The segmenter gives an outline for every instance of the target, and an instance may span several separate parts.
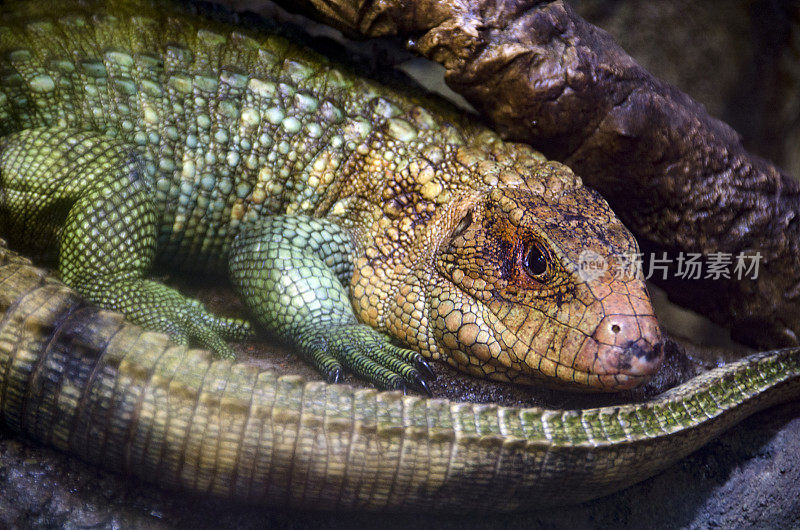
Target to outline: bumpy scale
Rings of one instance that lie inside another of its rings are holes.
[[[95,304],[123,312],[131,320],[185,342],[194,341],[224,356],[233,355],[225,340],[238,340],[252,333],[247,322],[213,316],[197,302],[145,277],[155,261],[190,272],[226,272],[261,326],[294,344],[332,381],[346,368],[381,387],[424,389],[429,370],[421,356],[443,360],[474,375],[526,383],[543,380],[580,387],[610,390],[631,387],[651,375],[661,360],[660,335],[643,281],[623,263],[637,252],[637,244],[604,202],[567,168],[522,145],[508,143],[439,102],[408,96],[359,78],[319,56],[277,37],[228,27],[154,2],[86,2],[49,18],[48,3],[8,3],[0,19],[0,233],[45,257],[57,258],[63,280]],[[587,276],[582,267],[588,255],[608,266]]]

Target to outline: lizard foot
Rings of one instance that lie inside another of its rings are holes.
[[[217,316],[206,309],[200,301],[186,297],[172,288],[151,280],[133,279],[112,282],[94,281],[91,286],[85,285],[76,286],[90,301],[102,307],[122,312],[129,320],[150,330],[167,333],[172,339],[181,344],[195,344],[209,349],[219,358],[235,358],[235,353],[225,340],[242,340],[251,335],[250,324],[244,320]]]
[[[349,371],[383,389],[410,390],[432,394],[425,379],[433,379],[435,376],[425,360],[419,353],[392,344],[389,337],[363,324],[330,325],[319,329],[298,341],[299,345],[313,363],[325,376],[329,382],[338,382],[342,372],[342,364]]]
[[[349,232],[330,221],[297,215],[264,218],[242,229],[232,246],[229,268],[232,283],[259,323],[266,329],[296,347],[331,382],[338,381],[346,369],[380,388],[431,393],[425,380],[433,377],[431,369],[419,353],[394,345],[387,335],[357,321],[350,302],[348,286],[353,273],[353,243]]]

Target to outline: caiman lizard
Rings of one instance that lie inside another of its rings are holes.
[[[252,335],[247,321],[213,315],[175,290],[146,277],[155,262],[189,272],[227,274],[259,327],[293,345],[333,383],[345,368],[382,388],[424,390],[431,370],[422,357],[440,359],[474,375],[521,383],[543,382],[599,391],[629,388],[651,376],[661,360],[660,335],[643,280],[624,261],[637,253],[636,243],[606,204],[568,169],[523,145],[509,143],[445,105],[367,81],[280,37],[227,26],[168,3],[90,1],[61,4],[28,2],[3,4],[0,27],[0,233],[36,257],[55,261],[65,288],[4,249],[0,250],[0,414],[7,426],[103,465],[162,484],[252,501],[322,508],[511,510],[592,498],[649,476],[756,409],[797,397],[800,356],[796,349],[763,353],[706,374],[647,403],[574,412],[458,403],[301,380],[234,363],[228,341]],[[607,267],[588,275],[580,265],[587,254]],[[149,332],[95,306],[117,311]]]

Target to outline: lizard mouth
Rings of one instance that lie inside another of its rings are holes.
[[[488,307],[478,310],[479,304],[456,285],[448,281],[448,288],[438,297],[432,297],[431,326],[437,330],[442,340],[438,342],[437,353],[452,366],[477,376],[523,384],[544,385],[575,391],[614,392],[633,388],[645,382],[658,370],[663,358],[662,338],[656,318],[651,314],[624,314],[606,315],[592,330],[583,331],[572,325],[550,320],[550,326],[544,325],[547,319],[533,317],[536,313],[520,306]],[[539,336],[530,335],[526,330],[550,328]],[[473,311],[466,313],[459,312],[458,307],[472,307]]]

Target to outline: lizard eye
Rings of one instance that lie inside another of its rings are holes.
[[[548,262],[547,255],[541,245],[534,243],[529,246],[524,252],[522,263],[524,270],[528,275],[537,279],[542,279],[542,276],[547,272],[548,266]]]
[[[471,212],[467,212],[467,213],[456,226],[451,234],[451,238],[455,238],[465,231],[472,223],[472,216]]]

